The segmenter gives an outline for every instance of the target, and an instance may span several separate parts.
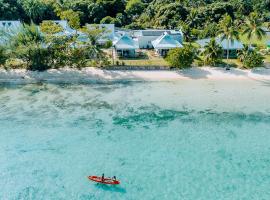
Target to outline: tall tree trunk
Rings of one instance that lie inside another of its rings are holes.
[[[227,38],[227,65],[226,70],[230,69],[229,68],[229,62],[228,64],[229,56],[229,38]]]

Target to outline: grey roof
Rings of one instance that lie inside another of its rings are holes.
[[[177,30],[165,30],[151,29],[147,29],[145,30],[138,30],[134,31],[134,35],[137,36],[155,36],[157,37],[162,35],[166,32],[171,35],[182,35],[182,32]]]
[[[232,40],[234,41],[229,40],[229,49],[232,50],[242,49],[244,48],[243,43],[237,40]],[[223,49],[227,49],[228,41],[227,39],[222,40],[220,39],[222,38],[219,37],[215,38],[216,41]],[[201,47],[205,47],[207,44],[208,43],[209,43],[211,39],[210,38],[206,38],[206,39],[197,40],[196,43],[198,43]]]
[[[166,31],[162,30],[152,30],[154,31],[150,30],[144,30],[146,31],[142,31],[142,35],[145,36],[160,36]]]

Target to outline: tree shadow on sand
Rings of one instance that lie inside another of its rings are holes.
[[[186,69],[179,71],[177,71],[177,75],[178,74],[185,77],[192,79],[204,79],[208,77],[208,75],[210,75],[212,74],[208,71],[201,68],[189,68],[191,69]]]

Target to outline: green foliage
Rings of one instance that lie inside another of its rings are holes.
[[[262,19],[258,13],[256,12],[252,12],[247,18],[245,22],[245,24],[243,32],[244,35],[247,35],[247,39],[250,40],[253,38],[255,38],[261,41],[266,34],[266,33],[263,29],[263,23]]]
[[[211,39],[209,43],[204,47],[204,49],[201,54],[203,56],[204,62],[205,64],[210,65],[214,65],[214,66],[219,63],[220,63],[222,56],[223,52],[222,47],[218,45],[215,39],[213,39],[215,38]]]
[[[110,40],[106,42],[104,46],[104,48],[108,49],[112,47],[113,46],[113,42]]]
[[[248,45],[244,45],[244,48],[240,51],[239,51],[237,55],[238,59],[242,62],[246,59],[245,58],[250,52],[251,51]]]
[[[4,67],[6,69],[19,69],[26,68],[26,63],[21,60],[21,59],[14,58],[10,58],[6,60]]]
[[[127,4],[126,5],[125,11],[130,17],[131,18],[133,19],[139,16],[144,10],[146,6],[147,5],[140,0],[128,0]]]
[[[234,42],[235,39],[239,40],[239,32],[237,27],[234,21],[231,17],[230,15],[226,14],[226,16],[225,14],[221,20],[220,19],[219,25],[219,29],[218,33],[220,36],[222,41],[226,39],[227,41],[227,67],[228,69],[229,51],[229,44]]]
[[[22,60],[27,63],[27,69],[30,70],[34,70],[43,71],[48,69],[52,67],[49,64],[50,55],[49,51],[40,44],[38,45],[30,45],[32,44],[28,45],[19,46],[15,52],[16,52],[16,57],[21,59]]]
[[[108,16],[104,17],[100,22],[102,24],[116,24],[114,25],[119,26],[121,23],[122,22],[118,19]]]
[[[55,14],[52,6],[44,3],[42,0],[18,0],[18,2],[20,2],[24,11],[31,21],[36,22],[34,23],[39,23],[43,20],[47,18],[55,18],[56,16]]]
[[[44,21],[40,24],[40,28],[41,32],[45,33],[46,34],[55,34],[63,31],[63,27],[62,29],[61,25],[54,23],[56,22],[50,21]]]
[[[23,8],[21,2],[20,2],[16,0],[0,0],[0,20],[8,20],[21,19],[26,20],[27,18],[27,16],[24,9]]]
[[[7,55],[4,47],[0,46],[0,66],[5,64],[6,61],[8,57]]]
[[[17,47],[30,44],[37,45],[42,43],[44,39],[44,38],[36,25],[32,24],[30,25],[24,24],[22,30],[16,35],[12,38],[11,42],[14,47]]]
[[[38,23],[44,20],[55,20],[59,18],[66,19],[70,22],[71,26],[78,28],[78,21],[81,27],[87,23],[91,24],[98,23],[106,17],[107,21],[109,17],[119,26],[124,26],[146,28],[177,28],[181,20],[184,22],[192,29],[203,31],[205,28],[209,29],[203,33],[208,37],[213,35],[212,27],[220,21],[224,14],[228,14],[236,21],[240,24],[244,23],[246,17],[252,12],[256,11],[261,14],[264,21],[269,21],[270,2],[266,0],[214,0],[132,0],[42,0],[0,0],[0,19],[21,20],[27,22],[31,21]]]
[[[60,36],[56,34],[60,29],[53,23],[49,22],[45,22],[42,24],[42,28],[46,34],[41,34],[37,26],[33,24],[29,25],[24,25],[22,29],[18,34],[13,36],[10,41],[9,50],[12,56],[11,62],[8,63],[9,68],[12,68],[18,66],[13,64],[13,60],[19,59],[26,64],[26,68],[30,70],[36,70],[41,71],[46,70],[52,68],[59,68],[67,66],[79,68],[86,67],[90,61],[94,61],[97,63],[108,63],[106,58],[99,48],[96,43],[97,38],[103,30],[87,30],[88,37],[83,41],[78,40],[78,35],[71,36]],[[4,59],[2,51],[0,51],[0,58]]]
[[[249,68],[262,67],[264,62],[263,60],[264,58],[261,54],[255,51],[251,51],[245,55],[243,59],[243,63],[242,61],[244,67]]]
[[[20,59],[26,63],[27,64],[27,68],[31,70],[45,70],[49,68],[48,62],[49,58],[49,52],[44,48],[43,43],[45,38],[42,35],[37,26],[33,25],[35,24],[27,25],[25,24],[20,32],[12,38],[10,42],[11,42],[10,46],[11,50],[13,56]]]
[[[179,69],[187,68],[191,67],[192,64],[197,57],[197,50],[193,47],[190,45],[188,45],[183,48],[179,48],[171,49],[168,53],[166,59],[165,57],[166,61],[170,64],[171,67],[181,68]]]
[[[184,21],[186,18],[188,13],[187,8],[184,7],[182,3],[178,2],[172,3],[166,3],[162,0],[156,0],[149,4],[149,5],[142,14],[138,20],[144,27],[148,27],[171,28],[177,27],[177,24],[178,26],[180,20]]]
[[[69,25],[70,25],[70,27],[76,30],[80,28],[80,18],[79,13],[74,11],[70,9],[69,10],[65,10],[60,12],[59,15],[62,20],[67,20]]]

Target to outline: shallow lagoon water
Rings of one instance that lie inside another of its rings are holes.
[[[187,80],[171,82],[136,82],[78,85],[41,84],[37,85],[0,85],[0,199],[121,199],[130,200],[145,199],[149,200],[160,199],[209,199],[270,199],[270,87],[268,83],[249,80]],[[112,187],[99,185],[89,182],[86,177],[90,175],[100,175],[104,173],[108,176],[116,175],[122,182],[120,186]]]

